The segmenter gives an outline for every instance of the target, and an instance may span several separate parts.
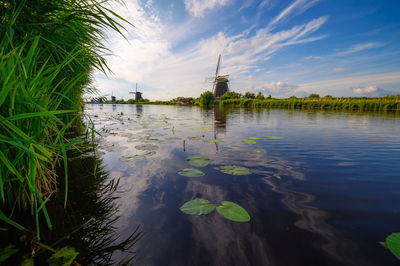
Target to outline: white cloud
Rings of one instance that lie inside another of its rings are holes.
[[[185,8],[189,13],[191,15],[195,17],[202,17],[208,11],[224,6],[230,2],[227,0],[185,0],[184,3],[185,4]]]
[[[395,92],[387,90],[370,85],[371,86],[357,88],[352,90],[354,93],[363,96],[377,97],[384,96],[392,94],[395,94]]]
[[[295,0],[292,4],[285,9],[279,14],[271,21],[270,26],[271,27],[283,20],[288,18],[288,17],[294,13],[297,15],[304,13],[305,11],[315,5],[319,0],[314,0],[308,1],[310,0]]]
[[[370,43],[365,43],[356,45],[344,51],[334,54],[334,56],[346,56],[369,49],[377,48],[381,47],[385,45],[385,43],[377,42],[368,42]]]
[[[211,84],[204,81],[205,77],[212,76],[215,71],[217,56],[221,53],[223,57],[221,74],[231,73],[231,84],[236,91],[243,91],[247,88],[264,88],[266,80],[271,80],[263,64],[279,51],[288,47],[318,40],[325,37],[312,35],[328,20],[325,16],[314,19],[306,23],[283,30],[272,32],[268,30],[269,24],[260,29],[252,36],[248,36],[249,31],[245,30],[241,33],[236,35],[229,35],[222,32],[186,45],[178,50],[174,50],[175,45],[182,43],[188,32],[192,31],[196,19],[190,19],[176,26],[167,24],[158,17],[157,13],[148,2],[146,6],[137,0],[126,1],[127,9],[120,7],[117,11],[134,23],[135,28],[129,30],[128,41],[118,36],[112,36],[110,43],[111,49],[116,56],[110,58],[109,65],[114,74],[109,82],[105,82],[105,77],[96,72],[96,85],[100,90],[109,94],[113,90],[115,95],[126,98],[131,87],[138,81],[140,89],[144,89],[144,96],[153,100],[161,99],[165,100],[180,96],[189,96],[196,97],[203,91],[211,88]],[[249,78],[250,73],[256,76]],[[279,94],[275,89],[274,95]]]

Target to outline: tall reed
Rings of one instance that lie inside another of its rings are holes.
[[[55,170],[56,164],[64,164],[65,174],[65,207],[68,193],[67,151],[75,145],[70,134],[79,119],[82,102],[82,95],[90,86],[92,69],[108,70],[104,56],[108,51],[102,42],[105,35],[104,30],[109,29],[119,32],[124,27],[117,21],[125,21],[107,7],[107,1],[87,0],[48,0],[44,1],[24,0],[3,1],[0,4],[0,158],[0,219],[7,224],[24,230],[21,221],[14,221],[12,215],[16,208],[30,211],[36,223],[36,234],[40,239],[39,222],[42,218],[46,221],[48,228],[52,227],[50,217],[46,209],[46,204],[52,194],[57,192],[57,176]]]

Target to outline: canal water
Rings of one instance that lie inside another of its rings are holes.
[[[134,264],[139,265],[326,265],[398,265],[399,261],[379,243],[392,233],[400,231],[400,120],[398,114],[382,114],[289,110],[203,108],[187,106],[125,105],[87,105],[85,110],[86,122],[92,121],[97,132],[95,136],[96,154],[101,160],[101,166],[110,179],[119,180],[116,203],[118,218],[113,226],[120,239],[126,238],[139,226],[144,236],[128,250],[114,252],[114,259],[124,258],[127,252],[135,252]],[[243,207],[251,217],[250,222],[236,222],[225,218],[215,211],[205,215],[190,215],[179,210],[183,204],[196,198],[206,199],[215,204],[225,201],[231,201]],[[221,172],[221,167],[231,165],[246,167],[252,172],[247,175],[231,175]],[[210,159],[210,164],[201,168],[192,167],[185,158],[199,154]],[[183,177],[177,173],[186,168],[195,168],[204,172],[203,177]],[[242,142],[252,137],[255,144]],[[267,138],[273,136],[282,138]]]

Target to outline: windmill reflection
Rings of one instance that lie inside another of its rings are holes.
[[[218,135],[221,134],[226,134],[226,126],[227,116],[226,109],[218,105],[214,107],[214,139],[218,139]],[[217,152],[219,148],[218,146],[218,143],[215,143],[216,147]]]

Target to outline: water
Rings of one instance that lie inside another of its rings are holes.
[[[280,110],[212,109],[208,110],[186,106],[118,105],[88,105],[85,112],[93,121],[97,130],[102,135],[96,137],[103,168],[112,179],[120,179],[117,202],[119,218],[115,226],[121,239],[128,236],[139,224],[145,236],[131,249],[137,252],[136,265],[364,265],[398,265],[399,261],[378,243],[391,233],[400,231],[400,123],[398,115],[392,114],[381,115],[334,112],[319,112]],[[197,197],[216,203],[225,200],[234,202],[244,207],[252,217],[249,223],[239,223],[225,219],[216,212],[200,216],[185,214],[179,210],[180,205]],[[190,155],[203,155],[211,159],[211,164],[201,169],[206,176],[190,178],[178,175],[177,171],[192,167],[184,160]],[[237,165],[249,168],[253,174],[245,176],[232,176],[220,172],[218,166]],[[255,145],[243,143],[242,138],[261,137]],[[221,139],[220,143],[205,143],[203,139]],[[284,139],[268,139],[264,136],[282,136]],[[125,253],[119,252],[114,257],[123,257]],[[198,136],[200,140],[187,138]]]

